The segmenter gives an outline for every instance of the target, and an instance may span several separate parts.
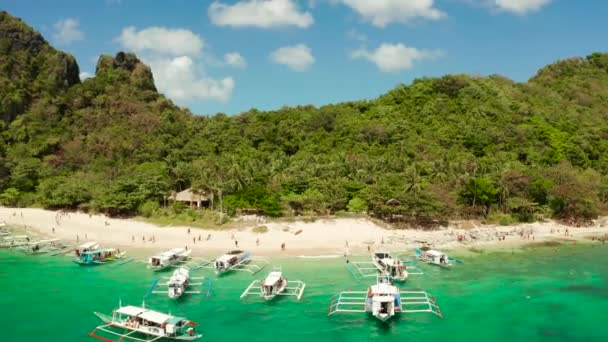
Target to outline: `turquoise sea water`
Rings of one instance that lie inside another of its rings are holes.
[[[155,295],[145,300],[148,307],[186,317],[199,323],[205,341],[423,341],[608,341],[608,246],[591,246],[566,246],[558,248],[540,248],[519,253],[488,253],[464,257],[465,264],[446,270],[422,265],[426,275],[413,277],[402,289],[423,289],[435,295],[444,315],[443,319],[430,314],[403,315],[385,325],[364,314],[347,314],[327,316],[327,309],[331,296],[342,290],[365,290],[372,280],[355,281],[345,267],[345,259],[274,259],[290,279],[302,279],[308,284],[301,302],[296,302],[290,298],[280,298],[271,303],[239,300],[240,294],[253,279],[263,277],[264,273],[253,276],[243,273],[230,274],[216,278],[214,274],[212,296],[191,295],[176,303],[161,295]],[[121,298],[124,304],[141,304],[142,298],[152,281],[160,275],[148,271],[143,264],[109,265],[94,267],[79,267],[67,257],[26,256],[17,252],[0,251],[0,311],[1,341],[95,341],[85,335],[100,323],[93,311],[110,313]]]

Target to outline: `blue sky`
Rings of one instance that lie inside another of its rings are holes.
[[[606,50],[608,1],[596,0],[262,0],[180,0],[164,1],[134,0],[4,0],[0,7],[21,18],[38,30],[56,47],[75,55],[83,73],[94,74],[96,60],[101,53],[112,54],[122,50],[133,51],[152,68],[158,88],[177,103],[197,114],[236,113],[253,108],[263,110],[276,109],[286,105],[320,105],[343,101],[375,98],[400,83],[409,83],[415,78],[456,73],[481,75],[500,74],[518,81],[526,81],[541,67],[556,60]]]

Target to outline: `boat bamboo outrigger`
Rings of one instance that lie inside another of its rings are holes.
[[[376,318],[384,322],[400,313],[420,313],[424,312],[436,314],[440,317],[443,317],[434,297],[423,291],[401,291],[389,281],[387,277],[378,277],[377,283],[369,287],[368,291],[344,291],[333,297],[328,308],[328,315],[332,315],[336,313],[360,313],[365,312],[369,313]]]
[[[148,268],[149,268],[155,271],[161,271],[171,267],[179,266],[184,264],[190,257],[192,251],[184,248],[175,248],[170,250],[163,252],[161,254],[150,257],[148,261]]]
[[[201,267],[210,268],[210,267],[214,268],[217,274],[223,274],[232,271],[243,271],[251,273],[253,275],[259,272],[269,264],[267,260],[258,258],[256,259],[257,263],[253,263],[253,259],[250,253],[238,250],[233,250],[211,261],[204,265],[198,266]]]
[[[371,262],[361,262],[355,261],[348,264],[349,269],[355,278],[376,277],[380,274],[396,281],[404,281],[408,279],[410,275],[421,275],[424,273],[415,266],[408,262],[392,256],[389,252],[375,252],[371,254]]]
[[[182,341],[193,341],[203,336],[195,331],[197,324],[185,318],[177,317],[148,309],[144,306],[140,307],[134,306],[123,306],[119,304],[119,308],[114,310],[111,317],[97,312],[93,312],[105,323],[97,327],[87,335],[105,342],[121,342],[125,340],[144,341],[156,341],[162,339],[166,339]],[[114,340],[101,336],[100,333],[114,337],[118,337],[118,340]]]
[[[184,267],[180,267],[175,270],[171,277],[162,277],[168,281],[163,284],[154,284],[153,287],[167,287],[163,290],[153,290],[152,293],[159,294],[167,294],[169,298],[175,299],[179,298],[184,294],[200,294],[201,290],[195,290],[190,287],[202,286],[204,282],[190,282],[193,280],[205,280],[205,277],[191,277],[189,268]]]
[[[414,248],[415,253],[417,258],[423,262],[433,265],[444,267],[449,267],[453,265],[453,262],[460,263],[464,263],[461,261],[453,258],[442,252],[435,250],[431,250],[421,251],[420,249]]]
[[[100,265],[110,263],[119,260],[123,259],[126,253],[127,252],[123,251],[122,252],[118,249],[107,249],[96,249],[81,253],[81,254],[73,261],[82,266]]]
[[[242,299],[248,296],[258,296],[268,301],[278,296],[295,296],[297,300],[300,300],[303,294],[306,285],[304,282],[297,280],[293,280],[289,281],[283,274],[280,268],[276,268],[267,275],[265,279],[261,280],[256,280],[251,283],[241,295],[240,298]]]

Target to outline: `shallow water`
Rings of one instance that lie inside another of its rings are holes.
[[[202,341],[367,341],[371,340],[396,341],[470,341],[475,340],[510,341],[575,341],[608,340],[608,329],[605,324],[608,301],[608,246],[579,247],[565,246],[558,248],[540,248],[519,253],[492,253],[464,257],[465,264],[445,270],[423,264],[424,276],[415,276],[401,289],[423,289],[435,295],[444,315],[443,319],[430,314],[403,315],[385,325],[364,314],[347,314],[327,316],[327,307],[332,296],[342,290],[365,290],[372,280],[355,281],[345,267],[345,259],[296,259],[274,260],[290,279],[303,279],[308,285],[300,303],[288,298],[278,298],[274,303],[264,303],[253,300],[241,302],[238,297],[253,279],[263,277],[263,272],[253,277],[244,273],[229,274],[220,277],[212,276],[213,288],[211,296],[191,295],[176,303],[161,295],[152,295],[145,300],[148,307],[186,317],[199,323],[204,336]],[[0,310],[2,318],[2,341],[95,341],[85,335],[100,323],[93,311],[109,313],[121,299],[124,304],[140,304],[149,286],[159,275],[148,271],[143,264],[109,265],[94,267],[80,267],[66,257],[28,256],[15,252],[0,251]],[[196,273],[211,275],[207,270]]]

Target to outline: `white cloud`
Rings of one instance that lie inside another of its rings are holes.
[[[366,42],[368,41],[368,37],[365,34],[361,33],[355,29],[350,29],[352,30],[347,31],[346,36],[350,39],[361,42]]]
[[[303,44],[298,44],[298,45],[282,47],[272,52],[270,56],[271,60],[275,63],[285,65],[295,71],[301,72],[305,71],[313,64],[315,60],[312,54],[312,49]]]
[[[79,25],[79,21],[71,18],[66,18],[68,19],[60,20],[54,24],[54,40],[61,44],[69,44],[76,41],[80,41],[84,39],[84,33],[80,30]]]
[[[374,25],[382,28],[391,23],[408,23],[413,21],[418,18],[436,20],[444,17],[445,13],[435,8],[433,0],[337,0],[350,7],[354,10],[366,20],[370,22]]]
[[[394,44],[382,43],[377,49],[370,51],[366,49],[358,49],[351,54],[351,58],[364,58],[374,63],[382,72],[394,72],[406,70],[412,68],[415,62],[429,58],[434,58],[439,56],[443,53],[438,50],[420,50],[414,47],[410,47],[400,43],[398,44]]]
[[[189,30],[183,29],[170,29],[162,27],[150,27],[137,31],[136,28],[131,26],[123,29],[121,35],[115,39],[123,47],[135,52],[150,51],[169,55],[180,56],[182,55],[193,56],[200,54],[204,46],[204,40],[198,35]]]
[[[552,0],[495,0],[495,6],[501,10],[506,11],[520,15],[523,15],[532,12],[540,10],[544,6],[548,4]]]
[[[230,77],[219,79],[215,79],[206,77],[199,72],[193,60],[187,56],[177,56],[179,57],[155,59],[150,61],[150,65],[153,71],[155,82],[159,90],[167,96],[179,102],[194,100],[209,100],[228,101],[231,96],[235,86],[235,81]]]
[[[91,73],[87,72],[83,72],[85,71],[81,72],[80,71],[79,76],[80,80],[83,81],[86,79],[93,77],[93,75]]]
[[[229,5],[214,1],[210,6],[208,10],[208,14],[213,24],[220,26],[245,27],[250,26],[254,27],[267,28],[285,26],[295,26],[301,28],[306,28],[313,24],[314,20],[310,12],[301,12],[296,4],[293,0],[244,0],[238,2],[233,5]]]
[[[228,53],[224,55],[224,62],[227,64],[236,68],[245,68],[247,65],[246,60],[240,54],[236,52],[231,52],[233,53]]]

